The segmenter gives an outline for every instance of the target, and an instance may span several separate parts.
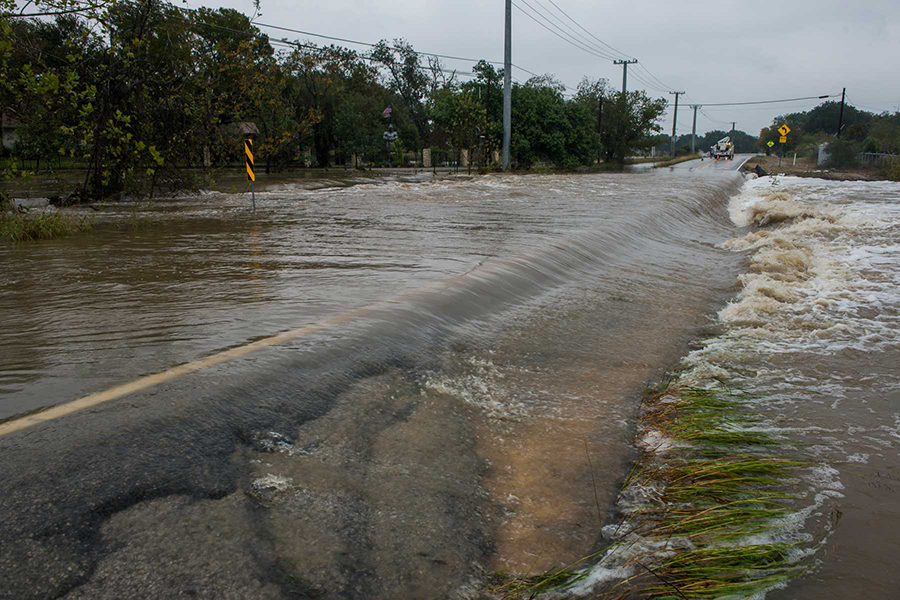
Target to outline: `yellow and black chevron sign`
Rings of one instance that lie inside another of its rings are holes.
[[[246,168],[249,182],[255,182],[254,164],[254,157],[252,151],[252,140],[247,138],[244,142],[245,153],[246,157]]]

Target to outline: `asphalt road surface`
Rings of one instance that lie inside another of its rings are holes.
[[[705,158],[680,163],[669,168],[675,171],[680,172],[687,171],[691,172],[716,171],[737,171],[753,154],[736,154],[733,160]]]

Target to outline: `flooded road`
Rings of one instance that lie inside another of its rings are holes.
[[[634,454],[630,441],[643,388],[686,354],[689,341],[708,335],[716,313],[733,294],[746,258],[720,245],[736,233],[726,207],[743,182],[736,173],[533,176],[371,182],[322,188],[285,184],[257,194],[257,213],[247,212],[245,195],[218,192],[151,205],[135,213],[125,206],[107,210],[89,236],[0,249],[3,269],[0,419],[64,402],[288,330],[309,332],[79,412],[0,437],[0,570],[9,581],[0,598],[130,598],[183,595],[203,598],[362,597],[459,597],[479,588],[490,571],[535,572],[572,562],[592,551]]]

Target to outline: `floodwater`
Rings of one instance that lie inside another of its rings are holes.
[[[630,443],[643,389],[688,353],[690,341],[736,330],[760,289],[763,305],[775,296],[748,279],[763,271],[736,201],[743,180],[736,173],[650,174],[391,178],[380,181],[278,182],[257,193],[257,212],[249,212],[247,195],[219,191],[146,205],[107,207],[90,235],[0,249],[3,285],[0,294],[0,419],[71,400],[277,333],[311,326],[308,334],[81,413],[0,438],[0,571],[9,582],[0,598],[254,597],[397,598],[463,597],[481,586],[490,571],[537,572],[571,563],[594,550],[635,452]],[[783,317],[745,326],[763,341],[739,357],[792,399],[784,417],[820,440],[819,426],[842,443],[822,443],[822,459],[860,466],[860,481],[889,475],[897,436],[896,295],[895,247],[871,242],[865,255],[879,289],[858,293],[858,299],[879,298],[878,309],[851,306],[837,293],[821,326],[805,325],[806,306]],[[798,338],[826,346],[829,330],[856,342],[824,353],[788,354],[795,325]],[[860,190],[835,202],[886,210],[893,196]],[[797,582],[806,598],[822,597],[814,577]],[[857,315],[872,327],[844,331],[840,324]],[[897,238],[877,217],[868,234]],[[843,510],[845,520],[867,518],[864,510]],[[877,551],[851,531],[860,553]],[[825,560],[823,573],[848,571]],[[888,496],[880,496],[884,513],[894,515]],[[841,524],[828,539],[840,541]]]
[[[739,384],[761,395],[772,423],[793,444],[792,453],[816,466],[798,488],[805,491],[809,516],[796,540],[807,536],[807,545],[816,549],[814,571],[770,597],[822,599],[895,597],[900,586],[900,404],[900,185],[895,183],[831,182],[790,177],[754,181],[732,202],[732,214],[738,223],[752,220],[777,224],[734,238],[726,246],[750,253],[750,271],[741,277],[743,288],[738,298],[719,314],[730,334],[696,358],[700,364],[733,371]]]

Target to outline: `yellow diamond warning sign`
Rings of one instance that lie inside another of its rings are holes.
[[[788,124],[783,124],[778,130],[782,137],[786,136],[791,130],[787,125]]]

